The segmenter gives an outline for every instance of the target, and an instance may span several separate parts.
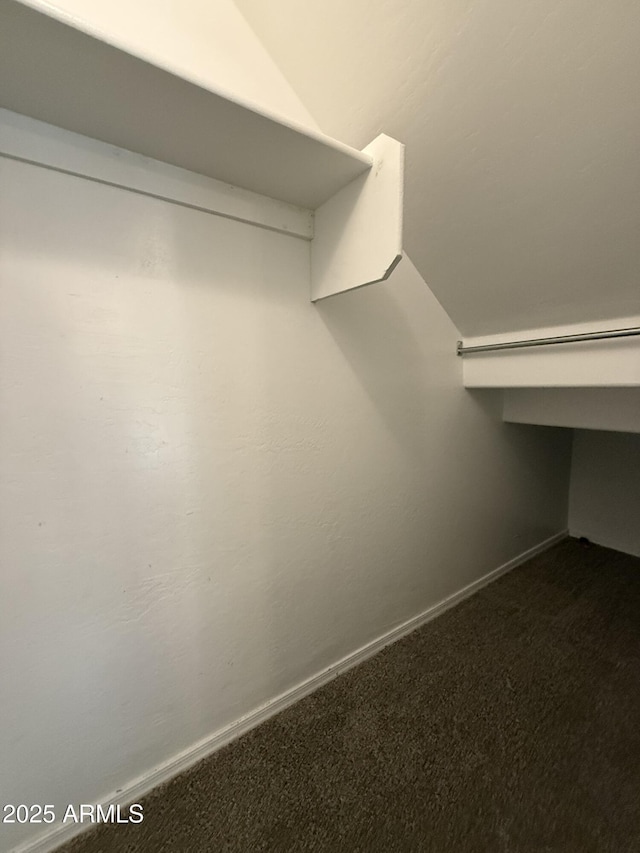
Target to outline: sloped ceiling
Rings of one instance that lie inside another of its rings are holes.
[[[405,249],[462,333],[474,335],[640,314],[640,7],[632,0],[537,0],[533,3],[502,0],[273,0],[237,0],[237,4],[323,131],[360,148],[383,130],[407,144]]]

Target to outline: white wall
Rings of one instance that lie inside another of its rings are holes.
[[[584,536],[596,543],[629,553],[640,556],[640,434],[576,430],[574,437],[570,497],[569,523],[571,536]]]
[[[4,691],[0,708],[1,802],[90,802],[99,799],[564,527],[569,458],[566,432],[502,424],[499,395],[465,392],[454,350],[457,332],[409,261],[403,261],[389,283],[335,298],[317,308],[309,303],[309,243],[34,166],[3,160],[0,211],[0,412],[0,559],[2,563],[0,637]],[[5,828],[0,850],[39,827]]]

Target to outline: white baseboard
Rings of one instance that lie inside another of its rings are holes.
[[[114,803],[123,804],[137,802],[154,788],[169,780],[270,718],[331,681],[339,675],[361,663],[394,642],[415,630],[475,593],[502,575],[563,540],[570,534],[565,530],[545,540],[422,612],[344,657],[339,661],[256,709],[230,725],[203,739],[111,795],[100,804],[105,808]],[[57,827],[47,834],[13,849],[10,853],[49,853],[75,836],[90,829],[91,825],[70,823]]]

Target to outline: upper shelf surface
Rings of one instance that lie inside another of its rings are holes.
[[[0,106],[70,130],[270,197],[313,210],[372,165],[371,157],[332,139],[271,115],[251,105],[185,78],[99,38],[53,18],[13,0],[1,0],[0,5]]]

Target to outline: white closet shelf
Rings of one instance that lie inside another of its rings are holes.
[[[0,107],[95,141],[87,149],[46,129],[40,141],[38,128],[10,116],[3,127],[0,153],[102,180],[167,198],[175,198],[176,182],[182,202],[217,211],[221,197],[226,214],[243,220],[256,205],[237,188],[304,210],[275,211],[282,230],[294,232],[313,227],[311,254],[311,299],[315,301],[388,278],[402,256],[404,145],[381,134],[362,152],[294,123],[166,66],[158,58],[134,53],[115,36],[92,29],[42,0],[0,0]],[[187,178],[161,172],[158,187],[150,191],[144,165],[130,158],[136,154],[148,159],[151,171],[160,169],[156,161],[216,180],[221,186],[205,188],[193,188]],[[116,147],[119,151],[93,150],[100,142]],[[82,166],[69,165],[78,162],[76,148],[82,148]],[[123,166],[114,179],[114,163],[119,159]]]
[[[14,0],[2,0],[0,7],[0,106],[48,123],[294,205],[314,210],[355,178],[371,169],[373,157],[328,137],[289,122],[252,105],[160,66],[156,61],[129,52],[101,33],[83,32],[75,19],[59,20],[51,16],[60,12],[41,2],[31,2],[32,8]]]
[[[640,387],[640,339],[634,331],[640,327],[640,314],[588,323],[530,329],[525,332],[512,332],[465,339],[464,348],[468,354],[462,358],[464,385],[469,388],[538,389],[607,389]]]

